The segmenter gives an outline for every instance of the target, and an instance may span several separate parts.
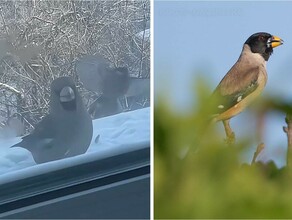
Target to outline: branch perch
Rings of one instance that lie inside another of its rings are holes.
[[[264,143],[260,143],[257,147],[256,151],[255,152],[252,160],[252,164],[255,163],[258,156],[262,151],[263,150],[265,146]]]

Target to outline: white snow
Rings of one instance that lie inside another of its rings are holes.
[[[76,163],[82,163],[82,161],[90,161],[111,156],[136,149],[143,148],[146,146],[150,146],[150,108],[146,108],[133,111],[127,112],[103,118],[97,119],[93,121],[93,137],[88,151],[84,154],[73,157],[41,164],[36,164],[30,152],[25,149],[20,147],[11,148],[9,147],[21,141],[21,137],[13,138],[0,139],[0,183],[3,183],[7,181],[11,181],[11,178],[18,179],[22,176],[34,175],[58,168],[71,166]],[[95,138],[98,136],[99,134],[99,138]]]

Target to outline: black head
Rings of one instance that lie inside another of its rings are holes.
[[[246,40],[245,44],[249,45],[253,53],[257,53],[261,54],[263,58],[267,61],[272,53],[273,53],[273,48],[283,44],[283,40],[278,37],[277,37],[265,32],[260,32],[252,35]]]

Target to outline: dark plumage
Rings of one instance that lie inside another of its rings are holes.
[[[125,94],[127,91],[129,87],[129,82],[130,78],[129,76],[128,69],[125,67],[120,67],[116,68],[108,69],[107,74],[104,75],[103,87],[103,96],[116,98],[121,96]]]
[[[126,67],[110,67],[108,63],[99,55],[85,55],[76,62],[75,68],[78,75],[85,88],[92,91],[97,92],[99,96],[91,105],[89,111],[93,118],[98,118],[107,116],[115,114],[122,112],[122,109],[120,101],[120,97],[124,96],[128,90],[130,82],[130,78],[128,70]]]
[[[42,121],[35,126],[35,130],[30,134],[22,138],[22,141],[12,146],[13,147],[19,146],[25,148],[31,152],[36,163],[42,163],[74,156],[85,153],[90,145],[93,131],[92,121],[82,101],[82,99],[71,77],[61,77],[54,80],[51,85],[50,109],[50,113],[44,117]]]
[[[86,89],[100,93],[104,96],[114,98],[124,95],[127,91],[129,86],[129,81],[130,79],[128,69],[124,67],[111,68],[107,62],[100,56],[96,55],[85,55],[76,62],[75,68],[77,73],[80,78],[80,80],[83,84]]]
[[[91,114],[93,118],[98,118],[105,117],[116,114],[122,112],[122,107],[117,97],[115,98],[111,97],[107,97],[103,95],[102,95],[92,103],[89,109],[89,113]]]

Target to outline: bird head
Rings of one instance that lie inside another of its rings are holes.
[[[265,32],[260,32],[252,35],[246,40],[245,44],[249,45],[253,53],[257,53],[261,54],[263,58],[267,61],[272,53],[273,53],[273,48],[274,48],[283,44],[283,40],[281,38],[277,37]]]

